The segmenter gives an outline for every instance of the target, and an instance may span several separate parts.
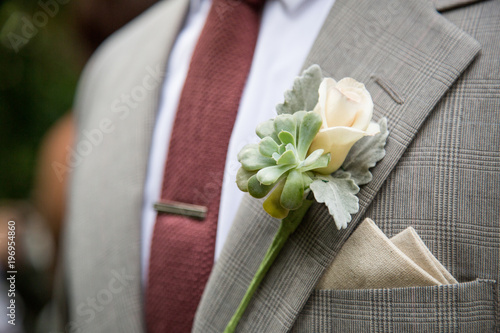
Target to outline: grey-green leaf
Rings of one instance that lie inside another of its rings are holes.
[[[294,144],[295,146],[296,127],[297,125],[295,117],[291,115],[287,114],[282,114],[284,115],[279,115],[274,119],[274,123],[275,133],[278,133],[278,136],[283,131],[290,133],[294,139],[293,145]]]
[[[301,173],[303,178],[304,186],[305,189],[309,188],[309,187],[313,180],[312,177],[315,175],[310,172],[304,172],[306,173]]]
[[[348,223],[351,221],[351,214],[356,213],[359,209],[358,199],[356,195],[360,189],[351,178],[334,178],[330,176],[321,176],[314,180],[309,186],[314,194],[316,201],[327,204],[326,205],[335,222],[338,229],[346,228]]]
[[[245,170],[243,167],[240,167],[236,175],[236,182],[239,189],[244,192],[248,192],[248,180],[257,173],[254,170],[253,172]]]
[[[298,167],[301,168],[310,166],[312,164],[318,160],[322,155],[324,151],[323,149],[318,149],[314,151],[303,161],[302,161]]]
[[[266,157],[260,154],[259,149],[259,144],[248,144],[239,152],[238,156],[238,160],[247,171],[255,171],[269,166],[276,165],[276,161],[274,159]]]
[[[273,153],[278,152],[279,148],[279,147],[275,140],[274,140],[270,137],[265,137],[260,141],[259,146],[259,152],[264,156],[268,157],[272,157]]]
[[[281,155],[277,162],[278,165],[289,165],[291,164],[295,166],[298,162],[297,158],[293,150],[287,150],[286,152]]]
[[[375,166],[377,162],[381,160],[385,155],[385,146],[387,138],[389,134],[387,127],[387,120],[385,117],[380,119],[378,123],[380,127],[380,133],[374,136],[366,136],[361,139],[352,147],[343,164],[341,169],[345,170],[351,174],[351,178],[355,181],[357,185],[361,185],[369,183],[372,179],[372,175],[369,169]],[[340,170],[332,175],[334,176],[339,175],[343,172]]]
[[[281,195],[280,202],[283,207],[287,209],[293,210],[298,208],[302,205],[304,193],[304,184],[303,180],[302,173],[296,170],[292,170],[288,175]]]
[[[297,125],[299,125],[303,120],[308,111],[297,111],[299,112],[295,112],[293,115],[296,120]]]
[[[302,172],[304,172],[320,168],[323,168],[327,166],[330,161],[330,153],[327,154],[323,155],[322,155],[315,161],[312,163],[306,166],[304,166],[298,169]]]
[[[254,176],[250,177],[249,181],[248,182],[248,190],[249,194],[255,198],[262,198],[266,196],[273,188],[275,184],[268,185],[264,185],[259,182],[255,174]]]
[[[293,114],[293,115],[296,120],[296,125],[297,123],[296,130],[296,139],[297,141],[300,135],[300,125],[302,122],[305,116],[309,112],[305,111],[299,111]],[[298,142],[295,143],[298,144]]]
[[[279,142],[274,126],[274,120],[270,119],[259,124],[256,129],[256,134],[262,139],[266,137],[270,137],[277,142]]]
[[[293,114],[298,111],[308,111],[313,110],[318,101],[319,96],[318,91],[321,82],[323,78],[321,70],[318,65],[313,65],[302,73],[302,76],[296,78],[292,89],[285,92],[285,99],[283,104],[278,104],[276,107],[278,114]]]
[[[298,153],[301,160],[304,160],[311,144],[314,138],[318,132],[321,127],[322,123],[321,116],[313,112],[308,112],[304,117],[299,127],[299,134],[297,146]]]
[[[278,136],[281,142],[285,145],[292,144],[294,147],[295,145],[295,137],[290,133],[286,131],[281,131]]]
[[[257,172],[256,176],[259,182],[264,185],[270,185],[276,182],[283,174],[295,166],[293,165],[276,165],[274,166],[270,166],[262,169]]]

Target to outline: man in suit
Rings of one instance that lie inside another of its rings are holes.
[[[263,211],[259,200],[231,195],[230,184],[235,180],[231,162],[242,143],[247,143],[255,122],[270,118],[278,95],[291,86],[293,77],[312,64],[319,64],[326,75],[338,79],[349,76],[365,84],[374,99],[374,118],[387,117],[390,131],[385,157],[373,170],[373,181],[362,187],[358,195],[360,207],[346,230],[337,230],[324,205],[313,204],[297,231],[291,236],[247,308],[236,330],[241,332],[414,331],[491,332],[500,329],[499,291],[500,227],[499,223],[500,139],[500,5],[499,1],[421,0],[389,1],[273,1],[265,4],[256,48],[231,138],[226,165],[227,178],[222,182],[222,197],[215,252],[216,261],[194,319],[193,332],[222,332],[239,304],[279,225]],[[90,61],[82,77],[75,106],[81,136],[74,150],[82,158],[73,171],[65,239],[64,283],[68,306],[67,328],[84,332],[145,332],[144,291],[147,287],[148,244],[155,219],[150,206],[157,199],[164,158],[154,152],[170,135],[154,123],[170,127],[188,62],[182,60],[192,52],[211,4],[184,0],[170,0],[161,2],[109,40]],[[433,253],[459,283],[427,287],[340,290],[314,289],[318,282],[363,217],[371,217],[389,237],[412,225]],[[217,9],[222,16],[239,4],[227,1]]]

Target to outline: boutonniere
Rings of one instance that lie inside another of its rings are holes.
[[[241,166],[237,174],[237,184],[240,190],[247,192],[255,198],[264,198],[263,209],[272,216],[281,220],[281,225],[274,239],[236,312],[226,328],[225,332],[234,332],[238,322],[257,288],[288,238],[296,229],[310,206],[315,200],[326,205],[338,229],[346,228],[351,219],[351,214],[355,214],[359,209],[357,194],[360,186],[368,183],[373,179],[369,169],[385,156],[385,145],[388,134],[386,118],[382,118],[378,123],[372,123],[373,103],[370,95],[363,84],[351,78],[345,78],[337,82],[331,78],[323,78],[320,67],[314,64],[295,80],[293,88],[285,93],[285,102],[276,106],[278,116],[261,124],[255,130],[260,139],[260,143],[246,145],[237,156]]]

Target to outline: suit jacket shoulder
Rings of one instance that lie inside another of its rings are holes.
[[[83,332],[144,332],[140,261],[141,210],[143,199],[143,189],[151,137],[168,55],[183,21],[188,5],[188,0],[169,0],[160,2],[114,35],[99,48],[86,67],[80,81],[74,108],[77,115],[78,134],[67,167],[71,180],[64,244],[64,257],[65,278],[71,329]]]
[[[188,4],[188,0],[168,0],[159,2],[106,39],[94,53],[86,65],[80,79],[75,102],[75,110],[85,109],[85,102],[90,99],[89,94],[102,88],[109,89],[109,85],[116,86],[116,74],[109,77],[111,73],[119,73],[124,77],[127,73],[134,72],[137,63],[141,63],[141,59],[151,54],[158,54],[158,50],[165,49],[160,53],[163,57],[171,48],[182,23]],[[165,58],[159,64],[164,70]]]

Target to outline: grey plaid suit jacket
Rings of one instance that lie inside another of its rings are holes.
[[[349,76],[365,83],[375,102],[374,118],[387,117],[390,130],[386,156],[373,170],[374,180],[359,191],[360,209],[346,230],[338,231],[323,205],[314,205],[299,228],[288,242],[252,300],[238,327],[239,332],[491,332],[500,330],[499,290],[500,256],[500,1],[448,0],[356,0],[336,0],[334,5],[304,65],[319,64],[328,76],[338,79]],[[161,84],[158,73],[163,73],[169,53],[187,7],[187,0],[168,0],[160,3],[107,41],[90,62],[82,77],[75,106],[82,150],[90,132],[101,129],[103,137],[72,170],[71,195],[65,237],[64,283],[68,302],[68,329],[81,332],[144,332],[143,299],[140,280],[140,220],[146,166]],[[371,217],[389,237],[410,226],[414,227],[434,254],[460,283],[456,285],[372,290],[314,290],[314,286],[345,241],[364,217]],[[220,258],[214,268],[195,318],[194,332],[222,332],[242,297],[278,226],[278,221],[266,216],[257,200],[245,197]]]

